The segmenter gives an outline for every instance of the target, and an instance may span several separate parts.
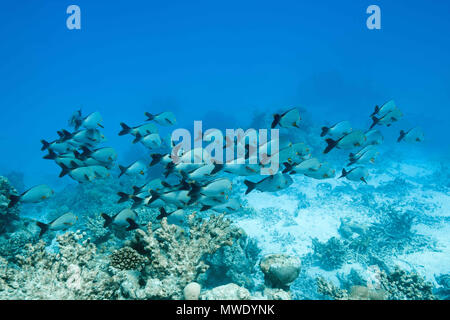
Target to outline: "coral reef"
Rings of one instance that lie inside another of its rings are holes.
[[[410,272],[400,269],[397,265],[391,273],[384,270],[377,270],[376,282],[375,286],[369,283],[365,285],[352,285],[349,290],[340,288],[321,277],[317,277],[317,291],[321,294],[336,300],[422,300],[432,300],[436,299],[432,292],[433,287],[431,283],[425,281],[418,273]]]
[[[395,271],[388,273],[382,269],[380,273],[380,278],[381,288],[385,290],[390,300],[434,300],[435,298],[432,292],[433,287],[431,283],[425,281],[424,278],[417,273],[413,272],[409,273],[397,267],[393,270]]]
[[[127,286],[124,292],[125,296],[132,298],[163,299],[179,299],[183,297],[183,290],[188,283],[196,280],[198,276],[207,270],[208,266],[204,261],[204,256],[215,252],[223,246],[231,246],[242,234],[241,230],[231,225],[231,222],[221,215],[217,216],[211,215],[209,220],[196,219],[195,214],[190,214],[187,219],[189,230],[188,234],[180,227],[176,225],[168,225],[166,218],[162,219],[160,228],[153,230],[152,222],[148,224],[146,231],[136,230],[134,239],[127,241],[127,245],[135,250],[140,254],[148,258],[148,262],[137,279],[133,282],[139,286]]]
[[[320,265],[323,269],[328,271],[337,269],[343,265],[346,260],[347,254],[347,249],[344,242],[336,237],[331,237],[327,242],[323,243],[316,238],[312,239],[313,251],[313,257],[318,261]]]
[[[68,232],[57,237],[58,249],[55,254],[46,250],[45,243],[41,241],[34,245],[28,244],[25,255],[17,257],[17,264],[8,263],[5,259],[0,259],[0,299],[114,299],[119,297],[119,277],[112,276],[103,270],[99,261],[95,259],[96,249],[82,233]]]

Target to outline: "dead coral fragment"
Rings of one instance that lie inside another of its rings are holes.
[[[138,269],[148,260],[133,249],[129,247],[125,247],[120,249],[113,252],[110,257],[111,265],[116,268],[122,270],[131,270]]]

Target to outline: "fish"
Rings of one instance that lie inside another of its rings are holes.
[[[361,181],[367,184],[366,180],[369,174],[367,168],[363,167],[356,167],[348,171],[344,168],[342,169],[342,173],[340,177],[338,178],[342,178],[345,177],[349,180],[354,181]]]
[[[122,128],[123,129],[119,132],[119,136],[122,136],[128,134],[135,136],[139,134],[142,136],[146,136],[150,134],[158,133],[158,129],[154,123],[147,123],[137,126],[133,127],[129,127],[129,126],[122,122],[120,124]]]
[[[396,142],[399,142],[404,141],[410,143],[420,142],[424,141],[424,134],[421,128],[417,127],[415,127],[406,132],[402,130],[400,131],[400,135]]]
[[[81,126],[87,129],[95,129],[98,127],[104,128],[102,124],[102,117],[100,113],[98,112],[94,112],[90,114],[83,119],[80,124],[79,127]]]
[[[260,168],[260,164],[256,163],[245,163],[245,159],[243,163],[236,162],[238,163],[229,162],[225,164],[224,165],[222,169],[223,172],[229,173],[238,176],[249,176],[259,174]]]
[[[176,120],[175,115],[171,112],[167,111],[155,115],[148,112],[145,112],[145,116],[147,116],[147,121],[154,121],[160,125],[165,126],[171,126],[176,124]]]
[[[75,130],[77,130],[81,125],[83,117],[82,116],[82,112],[80,108],[79,110],[75,111],[69,119],[68,123],[70,127],[75,127]]]
[[[200,186],[194,184],[188,194],[189,196],[196,195],[203,195],[209,197],[214,197],[225,196],[229,195],[232,189],[232,183],[229,179],[225,178],[219,178],[210,182],[209,182],[204,185]]]
[[[83,166],[78,168],[74,161],[71,162],[72,166],[71,168],[70,168],[66,166],[62,163],[59,164],[62,170],[59,176],[61,178],[68,174],[72,179],[81,183],[95,180],[101,174],[97,175],[94,168],[90,166],[86,167]]]
[[[379,153],[373,145],[368,145],[370,146],[365,147],[355,154],[351,153],[349,155],[349,159],[350,163],[346,165],[348,166],[352,165],[356,163],[373,163],[375,162],[375,158],[377,157]]]
[[[182,209],[178,209],[168,213],[164,208],[165,207],[161,207],[160,209],[160,213],[156,218],[157,220],[161,220],[162,218],[167,217],[173,214],[177,214],[178,211],[183,212],[184,215],[184,210]]]
[[[74,148],[70,143],[66,142],[61,142],[60,140],[56,140],[52,142],[48,142],[42,138],[41,142],[42,144],[41,151],[46,151],[44,150],[52,151],[56,153],[67,153],[73,150],[74,150]]]
[[[126,208],[128,209],[124,209],[118,213],[111,217],[105,213],[100,214],[105,221],[103,227],[105,228],[113,224],[118,226],[123,227],[127,226],[126,231],[130,231],[139,228],[139,226],[136,222],[138,216],[134,210],[130,209]]]
[[[185,217],[185,211],[181,208],[179,208],[169,213],[163,207],[160,208],[160,214],[155,219],[160,220],[165,217],[167,218],[167,222],[170,224],[182,225],[184,223]]]
[[[146,147],[150,149],[156,149],[161,147],[162,140],[161,139],[158,133],[156,133],[150,134],[144,137],[139,133],[137,133],[136,137],[133,141],[133,144],[140,142]]]
[[[150,155],[152,159],[150,166],[153,166],[159,163],[164,164],[162,165],[167,165],[167,164],[172,162],[172,160],[169,153],[163,154],[162,154],[155,153]]]
[[[373,145],[379,145],[383,143],[384,138],[382,134],[379,130],[372,129],[365,132],[365,135],[367,139],[364,145],[364,146]]]
[[[144,176],[146,174],[147,170],[147,166],[143,161],[139,160],[138,160],[127,166],[127,167],[119,165],[120,172],[119,177],[120,177],[124,174],[131,176],[136,175],[140,175]]]
[[[315,171],[308,171],[304,172],[304,175],[308,177],[320,180],[325,179],[327,179],[335,177],[335,169],[331,167],[330,163],[325,162],[320,164],[321,165],[319,169]]]
[[[330,127],[325,126],[321,128],[322,130],[320,136],[323,137],[327,135],[333,138],[338,139],[348,134],[352,131],[352,127],[349,121],[342,121],[337,123]]]
[[[293,183],[292,179],[289,175],[281,173],[276,173],[278,174],[272,175],[267,177],[258,182],[253,182],[248,180],[244,180],[244,184],[247,186],[246,195],[255,189],[262,192],[274,192],[279,191],[288,187]]]
[[[217,167],[221,166],[211,163],[210,164],[206,164],[188,173],[181,171],[182,176],[184,180],[189,181],[195,182],[202,181],[211,177],[214,174],[212,173]]]
[[[54,195],[54,192],[48,185],[42,184],[33,187],[24,192],[20,195],[9,195],[9,201],[8,208],[14,207],[19,201],[23,203],[37,203],[47,199]]]
[[[80,146],[84,144],[93,145],[97,144],[104,141],[105,139],[104,135],[97,129],[82,129],[84,130],[77,131],[71,134],[71,140],[72,144],[76,146]]]
[[[332,150],[333,148],[344,149],[351,149],[355,147],[362,146],[365,142],[367,139],[364,133],[360,130],[356,130],[344,136],[337,140],[334,140],[330,138],[326,139],[327,145],[328,144],[324,151],[322,152],[325,154]]]
[[[383,117],[383,116],[397,108],[394,100],[389,100],[380,107],[377,105],[376,104],[374,112],[369,116],[372,117],[378,115],[379,117]]]
[[[284,162],[285,168],[282,172],[283,173],[287,173],[289,172],[291,174],[302,173],[310,171],[318,171],[321,166],[321,164],[317,158],[311,158],[298,163],[291,164],[288,162]]]
[[[46,159],[53,160],[59,165],[63,164],[70,169],[83,166],[84,162],[76,158],[75,154],[74,153],[56,154],[53,150],[49,150],[47,155],[46,155],[42,158]],[[72,164],[74,163],[75,165]]]
[[[99,162],[100,163],[110,163],[116,161],[118,156],[116,152],[113,148],[109,147],[105,147],[93,150],[91,150],[84,146],[82,148],[83,152],[79,157],[79,159],[84,159],[91,158]]]
[[[171,191],[163,193],[160,193],[153,190],[150,191],[151,197],[152,198],[148,199],[147,205],[151,205],[155,201],[160,199],[168,203],[174,204],[175,205],[180,208],[183,207],[187,206],[190,201],[191,201],[191,197],[189,194],[190,190],[181,190]]]
[[[369,129],[371,129],[376,125],[385,125],[389,127],[393,123],[397,121],[404,116],[400,109],[396,108],[381,117],[378,117],[372,116],[372,120],[373,122]]]
[[[297,108],[293,108],[281,114],[274,114],[273,117],[274,118],[272,123],[270,128],[274,128],[278,125],[283,128],[290,128],[294,127],[299,128],[299,125],[301,118],[299,111]]]
[[[53,231],[64,230],[68,229],[72,226],[77,222],[78,218],[76,215],[71,212],[67,212],[54,220],[47,224],[40,222],[36,222],[37,226],[41,229],[40,231],[39,238],[49,230]]]
[[[162,180],[158,178],[155,178],[144,185],[140,187],[133,186],[134,194],[140,193],[141,192],[145,192],[149,193],[151,191],[149,190],[154,190],[159,191],[165,189],[169,189],[173,188],[173,186]]]
[[[221,203],[213,205],[203,205],[200,211],[212,210],[219,213],[229,213],[237,211],[242,208],[242,205],[238,198],[234,198],[229,200],[224,203]]]

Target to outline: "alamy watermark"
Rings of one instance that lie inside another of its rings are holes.
[[[75,5],[70,5],[69,7],[68,5],[66,12],[69,16],[66,21],[66,25],[69,30],[80,30],[81,28],[81,10],[79,6]]]
[[[377,30],[381,29],[381,10],[379,6],[375,5],[371,5],[367,8],[366,13],[371,15],[366,19],[366,25],[369,30],[372,30],[377,29]]]

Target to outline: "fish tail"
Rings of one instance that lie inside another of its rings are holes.
[[[130,197],[129,196],[129,195],[123,192],[118,192],[117,194],[120,198],[117,203],[122,203],[128,201]]]
[[[151,121],[154,120],[155,116],[148,112],[145,112],[145,116],[148,118],[147,121]]]
[[[113,220],[114,219],[105,213],[100,214],[105,221],[103,227],[105,228],[112,224]]]
[[[284,162],[285,169],[281,172],[284,173],[286,173],[291,171],[293,166],[294,165],[292,165],[288,162]]]
[[[49,227],[49,225],[41,222],[36,222],[36,224],[40,229],[39,238],[48,231]]]
[[[140,206],[144,200],[144,199],[134,195],[132,196],[131,197],[131,198],[133,202],[132,207],[130,208],[134,209]]]
[[[279,114],[274,114],[273,117],[274,118],[272,123],[271,126],[272,129],[276,127],[280,121],[281,117]]]
[[[134,186],[132,187],[133,191],[133,195],[135,195],[139,194],[145,185],[144,186],[138,187],[139,186]]]
[[[254,190],[257,184],[257,183],[249,181],[250,180],[245,180],[244,183],[247,187],[247,189],[245,193],[246,194],[250,193],[253,189]]]
[[[164,173],[164,177],[167,178],[173,171],[175,167],[175,164],[172,162],[170,162],[166,167],[166,169]]]
[[[402,129],[400,132],[400,135],[398,139],[397,138],[397,142],[399,142],[403,139],[406,134]]]
[[[337,144],[339,142],[334,140],[330,138],[328,139],[326,139],[327,146],[323,152],[325,154],[332,150]]]
[[[374,117],[376,116],[373,116],[371,117],[373,122],[371,126],[370,127],[371,130],[380,120],[381,119]]]
[[[212,206],[206,205],[205,205],[199,210],[202,212],[208,210],[212,208]]]
[[[152,154],[149,156],[153,159],[152,160],[150,164],[150,166],[153,166],[159,163],[161,160],[163,156],[164,155],[160,154],[154,153],[156,154]]]
[[[214,169],[211,171],[210,175],[213,175],[219,172],[223,169],[224,165],[222,164],[215,163],[214,165]]]
[[[380,110],[378,105],[376,105],[374,111],[371,115],[370,117],[372,117],[378,113],[379,111]]]
[[[137,133],[135,138],[132,143],[135,144],[139,142],[143,139],[143,136],[139,133]]]
[[[120,178],[126,171],[127,169],[128,168],[121,165],[119,165],[119,167],[120,173],[118,177]]]
[[[163,218],[168,216],[168,214],[164,208],[165,207],[161,207],[160,209],[160,213],[156,218],[157,220],[161,220]]]
[[[136,229],[140,227],[139,226],[133,219],[129,218],[126,219],[126,220],[129,224],[129,225],[126,229],[126,231],[131,231]]]
[[[345,177],[348,173],[344,167],[342,170],[342,173],[340,177],[339,178]]]
[[[43,151],[49,148],[50,144],[50,142],[49,144],[46,140],[42,139],[41,142],[42,144],[41,151]]]
[[[59,164],[62,170],[60,174],[59,175],[60,179],[61,178],[68,174],[70,170],[65,164],[61,163],[62,164]]]
[[[191,184],[190,186],[191,190],[189,191],[188,196],[194,196],[198,195],[201,189],[201,187],[195,184]],[[186,181],[185,183],[187,183]]]
[[[150,204],[154,202],[155,201],[160,198],[160,194],[153,190],[150,190],[151,199],[149,200],[148,204]]]
[[[323,137],[329,132],[329,128],[324,126],[325,127],[320,128],[322,129],[322,131],[320,135],[322,137]]]
[[[11,208],[15,206],[20,200],[21,196],[17,195],[9,195],[9,199],[10,201],[8,205],[8,208]]]
[[[49,149],[48,152],[49,153],[42,158],[44,159],[48,159],[53,160],[57,158],[57,154],[52,150]]]
[[[122,129],[119,133],[119,134],[117,135],[122,136],[126,134],[130,133],[131,129],[131,127],[127,126],[125,123],[121,122],[120,125],[122,128]]]

